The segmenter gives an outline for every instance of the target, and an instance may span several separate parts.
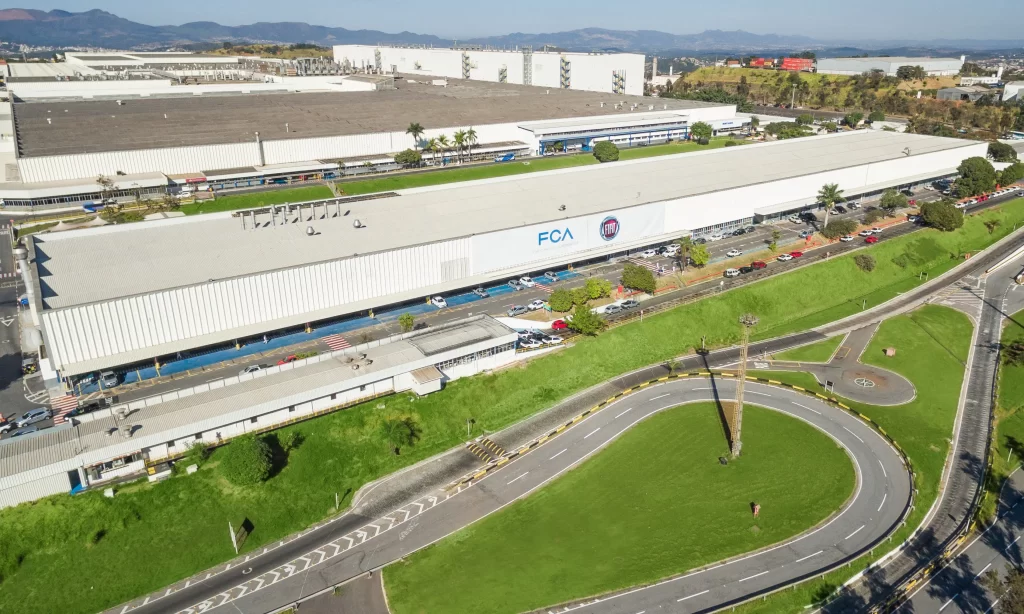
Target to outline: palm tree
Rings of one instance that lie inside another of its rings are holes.
[[[432,161],[436,163],[438,153],[440,149],[440,146],[437,138],[432,138],[427,141],[425,148],[426,150],[430,150],[432,153]]]
[[[459,161],[461,162],[462,158],[462,152],[466,144],[466,132],[463,130],[459,130],[454,133],[453,138]]]
[[[676,243],[680,248],[680,252],[679,257],[682,271],[685,271],[687,262],[689,258],[690,250],[693,244],[693,239],[689,236],[685,236],[676,241]]]
[[[447,136],[443,134],[437,137],[437,142],[443,154],[449,150],[450,144]]]
[[[465,136],[467,147],[468,155],[471,159],[471,152],[472,146],[477,143],[477,133],[472,126],[467,130],[465,132]]]
[[[414,122],[409,125],[405,133],[411,135],[414,139],[414,150],[418,147],[420,141],[420,137],[424,132],[424,128],[418,123]]]
[[[819,191],[817,198],[823,205],[825,209],[825,214],[824,227],[828,226],[829,217],[832,210],[836,205],[844,200],[843,191],[839,189],[838,184],[825,184]]]

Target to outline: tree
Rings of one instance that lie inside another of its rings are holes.
[[[619,149],[615,144],[609,141],[600,141],[594,148],[593,155],[598,161],[603,163],[606,162],[617,161],[619,158]]]
[[[863,219],[864,224],[874,224],[879,221],[883,219],[886,215],[881,209],[875,208],[871,208],[865,215]]]
[[[395,417],[391,417],[384,420],[381,424],[381,436],[389,448],[393,451],[395,455],[399,455],[402,447],[412,447],[420,438],[421,434],[421,430],[418,425],[412,417],[407,417],[401,418]]]
[[[829,217],[833,208],[844,200],[843,191],[839,189],[838,184],[825,184],[819,191],[817,196],[818,200],[823,206],[825,210],[825,215],[824,226],[827,227],[829,223]]]
[[[685,270],[694,243],[691,236],[684,236],[675,242],[679,247],[679,257],[681,264],[681,268]]]
[[[548,298],[548,303],[552,310],[556,312],[568,312],[573,306],[574,302],[572,293],[565,289],[560,288],[553,291]]]
[[[1014,162],[1018,159],[1016,150],[1010,145],[996,141],[988,143],[988,157],[997,162]]]
[[[851,112],[844,116],[844,123],[852,128],[856,128],[860,123],[863,118],[863,114],[859,112]]]
[[[1001,220],[996,219],[985,220],[984,225],[991,235],[1001,224]]]
[[[465,147],[466,141],[466,132],[463,130],[457,130],[453,135],[453,140],[459,161],[461,162],[462,157],[462,153]]]
[[[812,114],[808,113],[804,113],[799,115],[796,119],[796,123],[801,125],[808,126],[814,123],[814,118]]]
[[[245,435],[231,442],[227,447],[220,463],[220,468],[227,480],[233,484],[240,486],[254,486],[264,481],[269,477],[272,467],[272,454],[270,448],[264,440],[254,435]]]
[[[830,133],[838,132],[839,126],[834,122],[828,121],[830,122],[824,122],[821,124],[821,128]]]
[[[998,614],[1021,614],[1024,610],[1024,573],[1010,564],[1006,565],[1004,580],[1000,581],[998,572],[991,570],[985,573],[980,583],[996,595],[1000,596],[998,600]]]
[[[917,65],[915,66],[905,65],[898,68],[896,74],[897,78],[903,80],[908,80],[923,79],[927,76],[925,71],[922,66]]]
[[[201,440],[198,440],[189,445],[181,461],[182,466],[186,467],[193,465],[201,466],[209,454],[209,448],[207,444]]]
[[[884,121],[886,116],[883,111],[877,110],[873,110],[868,116],[868,122]]]
[[[876,263],[873,256],[866,254],[862,254],[855,256],[854,261],[857,267],[864,272],[870,272],[874,270]]]
[[[756,135],[757,129],[760,124],[760,119],[753,115],[750,119],[751,132]]]
[[[964,220],[963,213],[951,201],[943,199],[942,201],[932,202],[922,204],[920,209],[922,218],[926,224],[940,230],[950,232],[962,227]]]
[[[403,332],[409,332],[413,330],[415,326],[415,319],[413,315],[409,313],[402,313],[398,318],[398,322]]]
[[[181,205],[180,199],[177,194],[166,193],[161,196],[160,209],[167,211],[174,211],[179,209]]]
[[[472,152],[472,146],[476,144],[478,137],[477,133],[471,125],[465,132],[465,136],[467,148],[467,155],[471,160]]]
[[[407,149],[401,152],[400,152],[394,156],[394,161],[398,164],[405,166],[418,166],[422,161],[422,156],[418,151],[411,149]]]
[[[996,172],[990,161],[984,158],[978,156],[965,159],[958,167],[959,178],[956,182],[957,196],[964,197],[978,195],[992,190],[996,183]]]
[[[589,292],[585,286],[581,286],[570,290],[573,298],[573,304],[577,306],[586,306],[590,299]]]
[[[1024,179],[1024,162],[1015,162],[1000,173],[999,178],[1000,185],[1005,186],[1009,186],[1022,179]]]
[[[592,336],[595,335],[605,328],[606,322],[596,314],[591,311],[586,305],[577,305],[574,309],[572,314],[566,321],[567,327],[581,334]]]
[[[710,254],[707,248],[706,244],[694,244],[691,248],[689,257],[694,266],[699,267],[705,266],[710,261]]]
[[[892,216],[896,210],[908,206],[908,200],[906,196],[894,189],[891,188],[884,191],[880,201],[880,207],[888,216]]]
[[[447,153],[450,147],[450,142],[447,136],[443,134],[438,136],[436,141],[438,145],[443,156]]]
[[[803,125],[793,122],[774,122],[768,124],[763,131],[774,136],[779,140],[808,136],[812,134],[809,128]]]
[[[628,288],[645,292],[653,295],[656,288],[656,281],[653,272],[646,267],[635,265],[627,262],[624,266],[622,276],[622,284]]]
[[[96,182],[100,189],[101,196],[101,200],[105,203],[110,200],[112,200],[112,196],[114,192],[115,186],[114,182],[111,178],[101,174],[97,177]]]
[[[418,123],[414,122],[409,125],[405,133],[412,136],[414,140],[414,148],[418,147],[420,142],[420,138],[423,134],[425,132],[423,127]]]
[[[822,231],[822,235],[829,239],[836,239],[843,236],[851,234],[856,230],[857,226],[855,220],[845,219],[837,219],[830,222]]]
[[[586,280],[585,288],[589,299],[595,299],[610,296],[612,287],[611,282],[600,278],[592,277]]]
[[[436,163],[438,153],[440,150],[440,146],[436,138],[430,138],[426,143],[424,149],[431,151],[432,155],[431,157],[432,163]]]
[[[1005,364],[1017,366],[1024,366],[1024,341],[1018,341],[1020,340],[1012,342],[1008,345],[1002,348],[1002,354]]]
[[[713,133],[713,129],[708,123],[699,121],[690,126],[690,139],[695,140],[703,144],[704,144],[711,139]]]

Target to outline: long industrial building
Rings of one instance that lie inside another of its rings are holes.
[[[422,75],[567,89],[594,91],[614,94],[643,95],[645,59],[644,54],[616,53],[583,53],[537,50],[527,47],[507,50],[482,48],[475,46],[453,48],[353,45],[338,45],[334,47],[334,60],[357,69],[385,74]]]
[[[886,188],[918,185],[953,174],[964,158],[986,155],[986,143],[880,131],[858,131],[402,191],[244,212],[231,212],[33,236],[28,242],[34,317],[43,326],[43,376],[52,381],[294,327],[565,265],[611,256],[688,235],[765,220],[814,204],[821,185],[836,182],[848,197],[877,193]]]
[[[908,57],[879,57],[820,58],[816,62],[816,72],[825,74],[848,75],[858,75],[875,71],[880,71],[889,76],[896,76],[900,67],[907,66],[921,66],[924,70],[925,74],[931,76],[949,76],[958,75],[965,61],[965,57],[955,58]]]

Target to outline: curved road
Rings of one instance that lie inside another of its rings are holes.
[[[243,612],[265,612],[295,601],[324,587],[320,579],[328,572],[334,578],[353,578],[407,555],[522,498],[584,461],[644,418],[673,406],[734,395],[735,382],[697,378],[673,380],[619,399],[468,486],[448,493],[439,492],[404,507],[258,576],[241,565],[224,573],[234,575],[238,584],[202,602],[189,604],[179,610],[193,614],[229,605]],[[579,612],[628,613],[672,603],[673,611],[703,611],[717,608],[820,572],[822,568],[848,561],[883,540],[901,520],[910,500],[910,478],[899,454],[867,424],[817,399],[786,389],[748,382],[749,402],[794,416],[822,430],[844,447],[854,462],[858,477],[855,493],[844,509],[819,527],[788,542],[644,588],[572,607]]]

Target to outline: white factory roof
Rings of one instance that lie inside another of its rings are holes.
[[[830,58],[819,58],[818,62],[826,61],[829,62],[878,62],[896,64],[921,63],[924,62],[960,62],[960,58],[946,57],[916,57],[894,56],[874,56],[870,57],[852,57]]]
[[[41,269],[45,307],[58,309],[345,258],[608,211],[879,162],[975,145],[973,141],[880,131],[850,132],[477,181],[407,190],[343,203],[338,210],[321,206],[315,214],[307,207],[300,221],[294,212],[289,223],[278,213],[272,227],[269,212],[262,215],[263,228],[254,229],[233,212],[50,234],[33,238]]]
[[[77,75],[95,75],[99,72],[87,66],[63,63],[39,62],[13,62],[8,64],[10,77],[15,78],[42,78],[73,77]]]
[[[95,180],[85,179],[73,179],[53,182],[14,182],[0,183],[0,199],[24,199],[58,197],[69,194],[84,194],[92,192],[100,193],[102,189]],[[136,188],[145,188],[165,186],[169,183],[167,176],[158,172],[111,176],[113,190],[128,190]]]

